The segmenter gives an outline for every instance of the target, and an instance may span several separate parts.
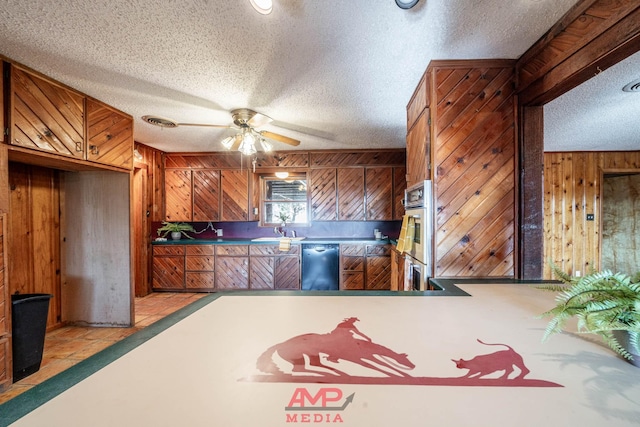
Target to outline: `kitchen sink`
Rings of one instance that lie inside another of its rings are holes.
[[[292,241],[299,241],[305,239],[305,237],[258,237],[260,238],[255,238],[251,240],[255,242],[258,241],[270,242],[268,241],[274,242],[278,242],[282,239],[289,239]]]

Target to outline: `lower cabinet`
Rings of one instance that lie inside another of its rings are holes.
[[[300,245],[292,245],[288,251],[281,251],[279,245],[271,244],[231,245],[168,244],[164,245],[153,245],[153,270],[152,289],[158,291],[193,291],[206,292],[230,290],[299,290],[301,286],[301,276]],[[368,244],[351,243],[340,245],[341,290],[391,290],[391,244]]]
[[[153,245],[153,267],[152,290],[185,290],[184,276],[185,270],[185,245]]]
[[[341,289],[346,290],[387,290],[391,289],[391,245],[387,244],[340,244],[341,262]]]
[[[396,291],[404,291],[404,283],[405,273],[404,269],[405,257],[404,253],[399,252],[394,246],[391,250],[391,290]]]
[[[226,290],[249,289],[249,245],[216,245],[215,269],[216,271],[216,290]]]

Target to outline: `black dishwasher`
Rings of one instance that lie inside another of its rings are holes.
[[[302,244],[302,290],[339,290],[339,244]]]

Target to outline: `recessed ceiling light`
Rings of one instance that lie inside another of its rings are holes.
[[[409,9],[415,6],[419,1],[420,0],[395,0],[397,5],[401,8],[404,9]]]
[[[250,0],[250,2],[254,9],[260,13],[266,15],[270,13],[271,13],[273,4],[272,0]]]
[[[624,86],[622,90],[626,92],[640,92],[640,79],[637,79]]]

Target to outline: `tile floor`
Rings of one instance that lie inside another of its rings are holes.
[[[136,332],[206,295],[202,293],[152,293],[147,296],[135,299],[135,326],[130,328],[105,328],[66,326],[48,332],[46,336],[42,363],[39,371],[13,384],[10,388],[0,395],[0,405],[40,383]]]

